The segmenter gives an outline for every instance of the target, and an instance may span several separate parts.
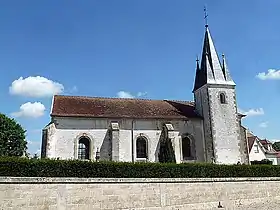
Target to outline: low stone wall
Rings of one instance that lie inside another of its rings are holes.
[[[0,210],[6,210],[13,209],[18,210],[22,209],[35,210],[52,210],[56,209],[63,210],[124,209],[144,210],[148,209],[159,210],[177,210],[182,209],[186,210],[199,209],[203,210],[210,209],[228,209],[253,210],[257,209],[266,210],[271,209],[275,210],[280,209],[280,178],[236,178],[202,179],[107,179],[103,178],[97,179],[65,178],[22,178],[0,177]]]

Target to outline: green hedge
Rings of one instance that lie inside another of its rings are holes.
[[[273,177],[280,176],[280,166],[264,165],[226,165],[187,163],[189,164],[178,164],[168,163],[164,164],[160,163],[138,163],[134,164],[130,163],[104,162],[92,162],[82,161],[50,160],[46,159],[38,160],[35,159],[31,160],[24,158],[0,158],[0,176],[27,177],[87,177],[120,178],[182,178],[217,177]]]

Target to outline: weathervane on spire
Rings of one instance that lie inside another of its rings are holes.
[[[207,9],[205,5],[204,7],[204,17],[205,23],[205,27],[208,27],[208,18]]]

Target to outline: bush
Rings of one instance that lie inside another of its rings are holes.
[[[96,162],[72,160],[60,160],[38,159],[17,158],[7,157],[2,157],[0,160],[0,176],[25,177],[74,177],[125,178],[199,178],[222,177],[275,177],[280,175],[280,166],[264,165],[222,165],[199,163],[176,164],[172,163],[138,163],[106,162]]]

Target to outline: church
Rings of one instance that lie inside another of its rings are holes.
[[[236,85],[231,77],[226,62],[225,56],[220,60],[211,37],[208,25],[206,25],[201,59],[196,61],[196,68],[193,92],[195,101],[186,101],[112,98],[55,95],[52,102],[50,123],[43,129],[42,140],[41,157],[62,159],[101,160],[131,162],[164,162],[161,153],[169,148],[175,163],[194,162],[204,162],[220,164],[249,164],[248,146],[245,128],[241,124],[241,120],[244,115],[238,113],[235,88]]]

